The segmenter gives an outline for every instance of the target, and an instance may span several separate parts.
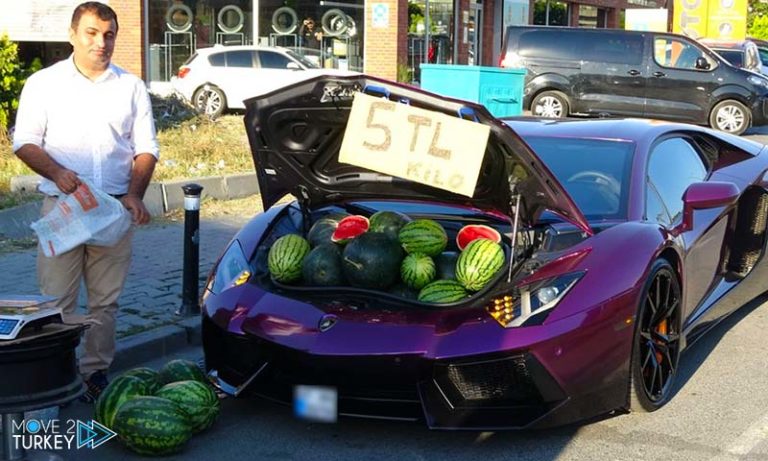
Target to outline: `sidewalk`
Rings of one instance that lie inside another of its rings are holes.
[[[118,346],[113,370],[131,367],[149,358],[156,358],[192,344],[199,344],[200,316],[180,317],[174,314],[181,304],[183,265],[183,240],[184,226],[183,219],[177,222],[157,220],[152,223],[137,229],[133,241],[133,260],[125,288],[119,300],[117,323]],[[200,292],[210,269],[227,244],[237,231],[252,215],[238,217],[200,218],[199,268]],[[0,293],[13,294],[39,294],[36,275],[36,248],[0,255]],[[85,297],[81,290],[80,309],[84,310]]]

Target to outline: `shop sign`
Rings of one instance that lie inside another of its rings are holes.
[[[414,107],[361,93],[356,93],[340,150],[339,161],[471,197],[474,192],[490,131],[488,126],[443,114]]]
[[[385,28],[389,27],[389,5],[384,3],[372,3],[372,27],[379,28]]]
[[[705,37],[712,38],[743,40],[746,35],[747,0],[675,0],[674,9],[673,32],[680,33],[696,39]]]

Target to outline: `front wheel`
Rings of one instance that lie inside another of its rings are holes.
[[[751,125],[751,114],[748,108],[738,101],[732,100],[725,100],[715,105],[710,114],[709,121],[712,128],[737,135],[741,135]]]
[[[668,261],[660,259],[655,261],[645,284],[636,319],[630,369],[630,406],[633,411],[653,412],[667,403],[671,398],[675,379],[677,374],[680,352],[681,310],[681,288],[674,270]]]
[[[568,116],[569,110],[569,106],[567,98],[564,94],[558,91],[546,91],[537,95],[533,100],[531,104],[531,111],[532,115],[547,118],[563,118]]]
[[[217,87],[210,85],[205,85],[197,90],[193,96],[193,105],[197,111],[212,118],[216,118],[222,114],[226,107],[226,98],[222,90]]]

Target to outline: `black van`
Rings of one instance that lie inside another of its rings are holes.
[[[752,125],[768,125],[768,77],[731,66],[722,58],[697,42],[681,35],[667,33],[543,26],[511,26],[506,30],[501,67],[527,68],[524,105],[534,115],[557,118],[573,114],[611,116],[633,116],[686,122],[711,126],[719,130],[740,134]]]

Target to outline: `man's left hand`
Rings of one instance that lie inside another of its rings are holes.
[[[133,222],[140,225],[147,224],[150,219],[150,215],[142,200],[137,196],[131,194],[127,194],[120,199],[121,202],[127,210],[131,213]]]

